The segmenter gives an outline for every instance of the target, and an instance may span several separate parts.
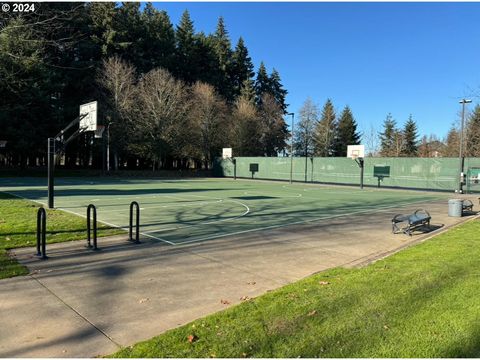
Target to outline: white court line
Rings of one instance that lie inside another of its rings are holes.
[[[234,217],[224,219],[208,221],[206,222],[202,222],[197,224],[164,229],[154,230],[147,231],[146,233],[155,233],[181,229],[193,227],[198,227],[206,225],[208,225],[220,222],[229,221],[235,220],[245,216],[250,212],[250,208],[247,205],[235,200],[228,199],[224,199],[224,201],[228,201],[237,203],[245,207],[246,211],[242,214]]]
[[[218,200],[214,201],[198,201],[192,204],[177,204],[167,205],[149,206],[145,206],[140,209],[143,210],[154,209],[159,208],[166,208],[183,207],[187,207],[202,206],[206,204],[210,204],[219,203],[223,201],[224,200]],[[106,209],[109,207],[105,206],[103,208],[101,204],[98,209],[103,209],[108,210],[109,213],[114,212],[123,212],[126,210],[124,209]]]
[[[239,231],[230,233],[214,235],[182,242],[178,243],[175,243],[175,245],[180,245],[193,243],[203,241],[224,237],[237,235],[251,232],[268,230],[271,229],[285,227],[293,225],[302,224],[320,221],[340,217],[354,215],[362,213],[374,213],[379,212],[400,206],[410,205],[418,203],[424,203],[425,199],[421,201],[411,202],[410,203],[390,205],[376,209],[371,209],[373,208],[353,212],[349,213],[345,213],[323,217],[313,219],[297,221],[288,223],[257,228]]]
[[[42,205],[48,208],[47,204],[43,202],[27,198],[24,197],[20,195],[6,191],[1,191],[3,192],[19,198],[37,203]],[[142,235],[167,243],[171,245],[176,245],[178,244],[168,241],[168,240],[157,237],[141,232],[138,234]],[[112,227],[124,230],[128,232],[130,230],[129,229],[121,226],[97,219],[97,222],[99,222],[109,226]],[[75,215],[82,217],[86,219],[87,217],[86,215],[80,214],[70,210],[58,207],[57,206],[56,210],[60,210]]]
[[[290,196],[286,196],[283,194],[280,195],[276,194],[269,194],[265,196],[268,196],[284,198],[297,198],[302,197],[302,194],[300,193],[296,193],[296,195]],[[259,191],[245,191],[244,194],[247,195],[260,196],[264,195],[264,193]]]

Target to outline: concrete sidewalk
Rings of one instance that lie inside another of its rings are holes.
[[[385,255],[416,241],[420,241],[471,217],[453,218],[447,216],[448,203],[444,200],[422,205],[430,210],[436,231],[428,234],[418,233],[411,237],[391,234],[390,220],[400,209],[382,211],[326,220],[315,223],[248,233],[242,235],[182,246],[169,246],[147,238],[139,245],[126,242],[124,236],[99,240],[100,251],[95,252],[85,249],[85,241],[48,245],[49,260],[43,261],[36,258],[32,248],[15,250],[14,255],[32,271],[29,276],[0,280],[0,357],[92,357],[109,354],[124,346],[130,345],[240,302],[242,297],[254,297],[319,271],[336,266],[355,266]],[[421,205],[403,207],[402,212],[411,212]]]

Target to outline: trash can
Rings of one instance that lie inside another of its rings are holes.
[[[448,216],[453,217],[462,217],[463,204],[463,200],[461,199],[450,199],[448,202]]]

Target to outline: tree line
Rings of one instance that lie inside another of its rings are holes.
[[[378,135],[378,139],[379,147],[374,149],[371,155],[375,156],[394,157],[459,157],[461,134],[461,127],[460,123],[461,119],[452,125],[447,135],[442,139],[435,134],[425,135],[419,139],[417,125],[411,114],[403,127],[398,127],[396,121],[390,113],[389,113],[383,123],[383,129]],[[480,157],[480,105],[477,104],[471,113],[466,114],[463,132],[463,156],[468,157]]]
[[[221,155],[221,147],[233,147],[236,156],[274,156],[284,151],[289,133],[283,117],[287,107],[285,100],[287,93],[281,82],[280,74],[274,68],[270,73],[262,61],[256,72],[244,40],[240,37],[233,47],[223,18],[219,18],[215,32],[211,34],[196,31],[188,10],[184,12],[177,26],[172,24],[167,13],[148,3],[142,8],[139,3],[39,3],[34,13],[22,14],[2,13],[0,27],[0,140],[7,140],[7,148],[0,152],[11,166],[45,164],[46,139],[56,134],[78,115],[80,104],[95,100],[99,102],[99,123],[107,126],[113,166],[166,168],[210,167],[214,156]],[[81,135],[65,149],[64,162],[67,167],[97,165],[101,162],[101,143],[92,141],[92,134]]]
[[[347,155],[347,145],[360,145],[361,135],[357,129],[357,124],[355,120],[351,108],[347,106],[337,115],[331,99],[327,99],[321,111],[312,99],[308,98],[304,103],[299,111],[299,121],[294,130],[294,151],[296,155],[308,157],[314,156],[327,157],[333,156],[344,157]]]

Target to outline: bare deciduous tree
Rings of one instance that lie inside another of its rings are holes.
[[[103,103],[106,107],[107,120],[107,130],[112,139],[111,143],[113,147],[115,163],[115,169],[118,169],[118,152],[127,145],[128,136],[132,134],[133,125],[128,120],[131,116],[134,109],[136,89],[135,84],[135,68],[121,59],[115,56],[103,61],[101,70],[97,78],[97,82],[100,86]],[[107,163],[108,164],[109,155],[107,152]],[[109,164],[106,169],[109,170]]]
[[[197,82],[192,86],[191,93],[191,97],[192,105],[189,112],[189,124],[191,128],[191,136],[190,141],[195,144],[200,153],[206,169],[210,166],[215,155],[219,155],[222,147],[226,147],[227,131],[227,106],[225,102],[216,92],[213,86],[201,82]]]
[[[138,86],[138,109],[139,117],[135,123],[139,132],[145,135],[145,139],[141,151],[143,154],[151,159],[153,163],[152,167],[154,171],[157,162],[161,161],[167,161],[165,157],[167,150],[174,149],[179,146],[178,142],[180,138],[179,134],[186,123],[188,107],[187,95],[184,83],[177,80],[167,71],[159,68],[151,71],[144,75],[140,80]]]
[[[231,141],[234,153],[237,156],[255,156],[261,151],[262,145],[260,140],[262,132],[262,128],[258,119],[258,115],[257,110],[254,104],[248,96],[242,95],[236,102],[231,115],[232,126],[231,131]]]
[[[316,152],[316,134],[316,129],[319,123],[319,113],[317,105],[309,98],[307,98],[299,112],[300,121],[294,130],[295,144],[295,149],[298,154],[305,157],[313,155],[314,151]],[[323,154],[317,153],[321,156]]]

